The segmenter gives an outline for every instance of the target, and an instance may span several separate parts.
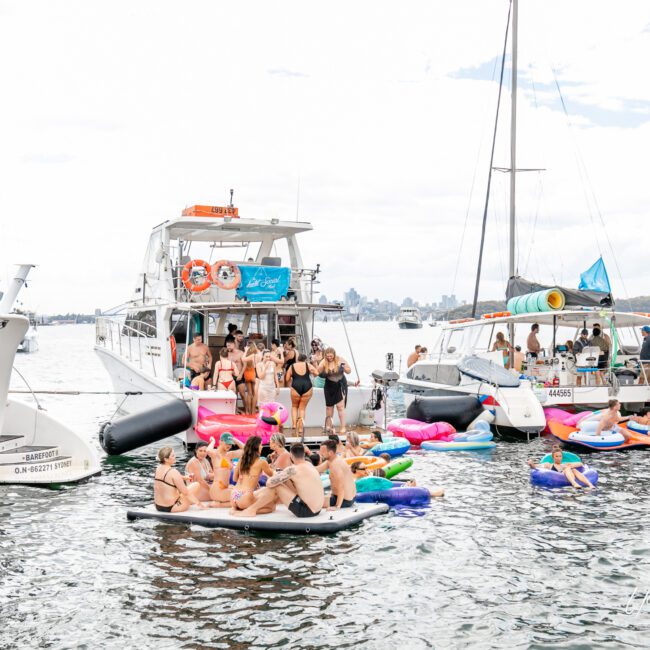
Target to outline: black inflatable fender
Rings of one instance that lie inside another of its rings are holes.
[[[464,431],[467,427],[484,409],[478,397],[470,395],[462,396],[424,397],[417,397],[407,408],[406,417],[412,419],[429,423],[441,421],[447,422],[459,431]]]

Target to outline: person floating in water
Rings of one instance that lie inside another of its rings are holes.
[[[581,462],[572,462],[563,463],[563,453],[560,448],[554,447],[552,453],[552,463],[535,463],[532,459],[528,459],[528,464],[531,469],[548,469],[556,472],[563,473],[571,485],[575,488],[582,488],[583,486],[578,481],[582,482],[587,488],[594,488],[593,484],[576,468],[583,466]]]
[[[618,426],[619,423],[629,420],[631,416],[622,417],[619,411],[620,407],[620,402],[614,398],[608,401],[608,408],[602,414],[598,425],[596,429],[595,435],[599,435],[606,432],[615,432],[622,435],[626,442],[629,440],[629,436],[626,431],[626,430]]]

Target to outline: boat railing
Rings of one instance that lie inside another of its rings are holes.
[[[123,320],[104,317],[96,317],[96,344],[101,346],[127,359],[143,370],[150,363],[154,376],[158,375],[151,343],[157,341],[156,337],[149,336],[132,325],[140,326],[146,330],[151,328],[151,324],[140,321],[130,320],[127,326]]]

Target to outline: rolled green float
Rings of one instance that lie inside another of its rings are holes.
[[[409,468],[413,465],[413,458],[400,458],[392,461],[383,468],[386,478],[389,479],[404,471]]]
[[[514,297],[507,302],[507,309],[512,315],[542,312],[557,311],[563,309],[565,305],[565,296],[561,289],[557,288],[553,288]]]

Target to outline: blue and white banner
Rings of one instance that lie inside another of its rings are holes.
[[[251,302],[269,302],[278,301],[287,295],[290,283],[290,269],[285,267],[255,266],[247,266],[243,265],[239,267],[241,272],[241,283],[237,291],[237,296]]]

